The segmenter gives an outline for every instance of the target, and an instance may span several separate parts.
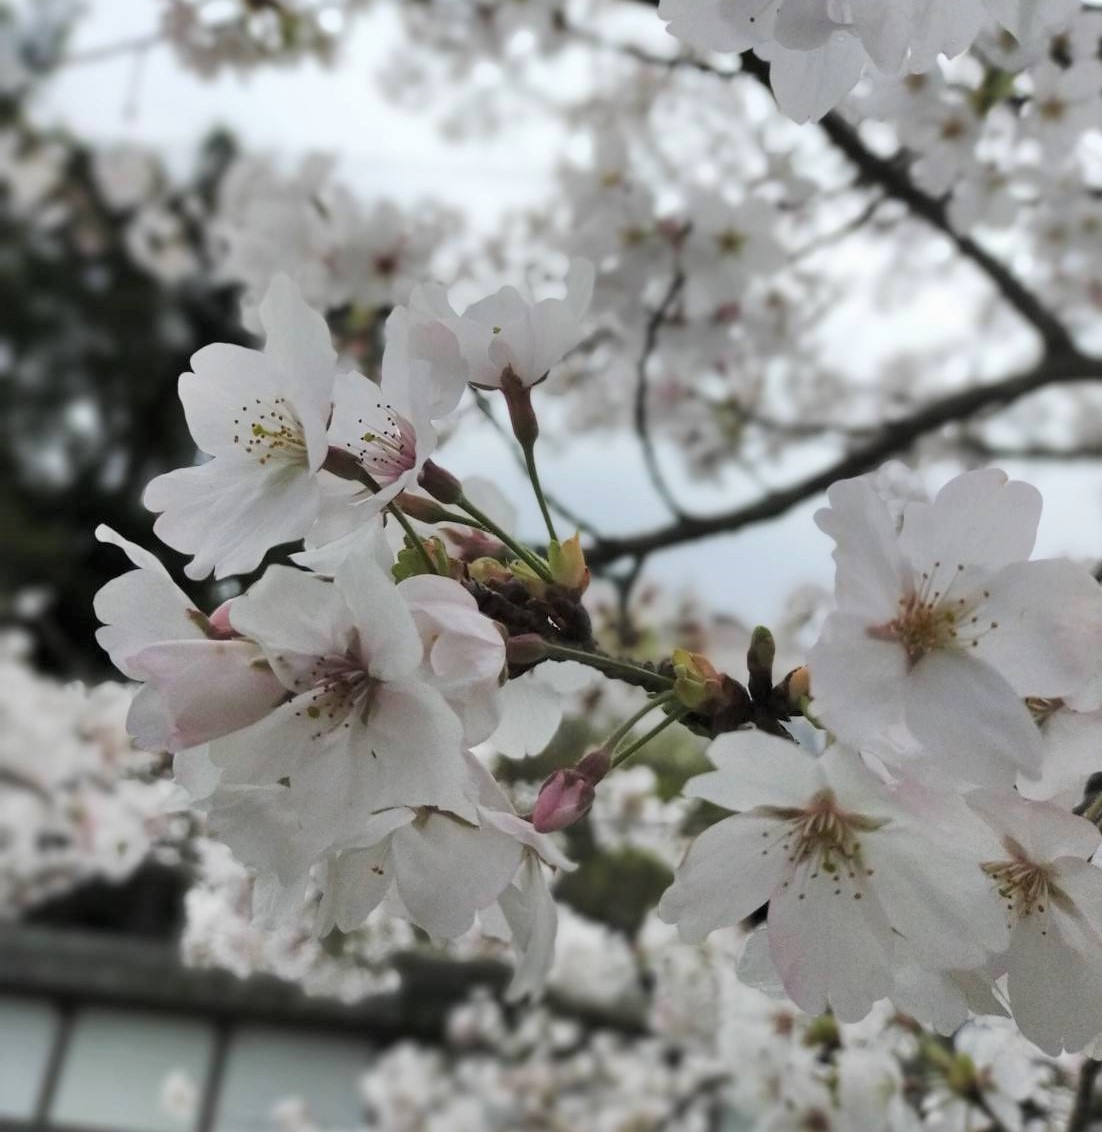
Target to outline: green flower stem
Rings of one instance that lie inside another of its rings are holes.
[[[613,770],[620,766],[645,745],[674,723],[679,722],[684,715],[688,714],[688,709],[682,708],[674,711],[639,739],[614,755],[611,761],[609,771]]]
[[[624,740],[639,721],[652,711],[676,699],[673,689],[660,693],[652,698],[638,711],[620,725],[608,738],[603,745],[607,750],[612,751]]]
[[[547,582],[553,581],[548,565],[501,528],[491,519],[471,503],[463,494],[456,502],[459,507],[473,518],[487,531],[495,536],[542,579]]]
[[[409,520],[399,507],[393,503],[387,505],[387,509],[397,520],[403,528],[407,537],[418,552],[429,573],[434,575],[438,573],[436,565],[426,549],[423,541],[413,528]]]
[[[550,511],[543,492],[537,469],[533,444],[524,445],[524,456],[529,478],[551,541],[558,542],[558,538]]]
[[[570,660],[595,669],[631,685],[641,687],[653,692],[663,693],[672,690],[673,678],[629,662],[602,654],[545,642],[544,648],[547,658],[557,660]]]

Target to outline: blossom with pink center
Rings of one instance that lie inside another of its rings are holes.
[[[463,723],[425,669],[425,644],[409,604],[372,555],[347,557],[331,581],[299,570],[275,566],[234,604],[230,617],[236,630],[257,643],[285,689],[289,700],[254,725],[211,745],[211,756],[227,785],[267,785],[287,779],[304,806],[322,824],[395,806],[434,806],[468,816],[473,808],[465,793],[467,775],[462,755]],[[500,637],[488,631],[484,645],[494,662],[501,658]]]
[[[977,966],[1006,939],[998,911],[989,904],[979,864],[949,844],[925,834],[926,823],[909,813],[853,751],[835,744],[817,761],[786,741],[758,732],[738,732],[719,737],[708,750],[717,770],[690,781],[687,793],[736,812],[696,838],[659,906],[661,918],[677,924],[684,940],[698,941],[719,927],[737,924],[768,903],[769,951],[788,995],[804,1010],[818,1014],[830,1006],[842,1020],[856,1020],[892,991],[900,944],[906,944],[908,956],[937,971]]]
[[[101,525],[96,531],[96,538],[120,547],[136,568],[106,583],[94,597],[94,610],[104,626],[97,631],[97,639],[122,674],[144,683],[133,699],[127,720],[127,729],[139,746],[150,751],[175,751],[197,745],[254,723],[278,705],[287,694],[255,643],[241,639],[231,639],[193,605],[156,557]]]
[[[1102,621],[1102,592],[1087,570],[1060,559],[1029,561],[1042,502],[1036,490],[993,469],[967,473],[949,482],[931,503],[908,502],[898,531],[887,506],[864,478],[838,482],[827,492],[831,507],[816,514],[817,524],[835,540],[837,606],[808,657],[815,715],[846,741],[862,745],[903,723],[944,772],[981,785],[1009,785],[1019,770],[1034,776],[1040,767],[1041,738],[1024,701],[1026,696],[1061,696],[1079,691],[1095,674],[1094,641]]]

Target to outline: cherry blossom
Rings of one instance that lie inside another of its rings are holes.
[[[1102,842],[1102,836],[1091,823],[1047,803],[1026,801],[1011,794],[977,790],[968,796],[969,805],[988,823],[993,833],[991,855],[981,866],[1003,904],[1011,932],[1006,956],[1008,997],[1013,1016],[1023,1035],[1047,1052],[1077,1051],[1097,1036],[1102,1000],[1102,872],[1089,861]]]
[[[737,812],[699,836],[659,906],[662,917],[678,924],[683,938],[697,941],[721,925],[735,925],[768,903],[769,948],[787,993],[805,1010],[817,1014],[829,1006],[845,1021],[863,1017],[876,1000],[891,994],[897,937],[910,942],[923,962],[942,969],[979,964],[1001,939],[997,910],[985,903],[981,872],[964,854],[926,839],[919,822],[905,811],[853,752],[836,745],[817,761],[782,740],[756,733],[727,735],[713,743],[708,754],[719,769],[692,781],[688,793]]]
[[[187,570],[189,577],[203,578],[213,570],[217,577],[254,570],[269,547],[302,538],[316,519],[320,501],[318,475],[329,451],[326,434],[338,366],[325,320],[306,306],[294,285],[284,277],[276,277],[259,309],[267,337],[263,352],[225,344],[207,346],[192,358],[193,371],[180,377],[180,395],[196,445],[213,457],[209,462],[158,476],[146,489],[145,504],[160,515],[153,529],[169,546],[195,555]]]
[[[409,605],[372,557],[352,556],[337,571],[332,582],[288,567],[274,567],[231,607],[233,628],[259,645],[290,699],[257,723],[211,745],[211,758],[224,769],[224,784],[266,785],[286,779],[336,821],[339,810],[368,813],[394,806],[437,806],[463,815],[472,813],[465,791],[467,773],[461,752],[462,724],[440,691],[424,678],[425,645]],[[474,657],[486,647],[500,661],[501,641],[487,637],[470,640]]]
[[[1058,696],[1079,691],[1095,669],[1089,641],[1102,613],[1098,586],[1088,572],[1060,559],[1029,561],[1042,502],[1036,490],[992,469],[964,474],[944,486],[932,503],[908,503],[898,533],[887,508],[865,480],[841,481],[829,490],[830,508],[817,513],[816,521],[835,541],[837,611],[829,617],[808,657],[817,715],[841,736],[860,743],[903,723],[944,771],[981,784],[1007,784],[1017,769],[1034,776],[1040,769],[1041,739],[1024,702],[1025,696]]]

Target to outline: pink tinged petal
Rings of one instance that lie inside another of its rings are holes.
[[[787,866],[786,852],[781,843],[785,830],[784,824],[770,817],[749,813],[727,818],[706,830],[693,842],[671,885],[663,895],[658,907],[659,917],[668,923],[677,924],[681,938],[688,942],[698,942],[717,928],[736,925],[763,906],[779,888]]]
[[[982,785],[1000,786],[1012,784],[1018,771],[1034,775],[1040,768],[1041,736],[1027,708],[1006,680],[980,659],[951,650],[938,649],[918,661],[905,682],[905,721],[916,739],[950,771],[966,780]]]
[[[1098,665],[1099,647],[1102,642],[1102,589],[1087,570],[1063,559],[1013,563],[992,576],[987,585],[990,594],[980,610],[982,635],[978,635],[977,654],[999,671],[1020,695],[1055,697],[1080,690],[1094,674]]]
[[[163,696],[159,690],[146,684],[137,691],[131,702],[126,719],[126,730],[139,749],[154,752],[163,752],[167,750],[173,728],[171,717]]]
[[[353,627],[352,615],[339,590],[321,578],[302,571],[283,566],[273,566],[244,594],[234,601],[230,616],[234,629],[263,647],[274,669],[289,688],[302,691],[311,686],[310,672],[317,658],[342,653],[350,644]]]
[[[168,727],[160,749],[173,752],[198,745],[252,724],[275,708],[286,696],[286,689],[264,660],[259,648],[248,640],[199,640],[168,642],[151,646],[131,659],[135,673],[159,691],[166,712]]]
[[[1018,481],[1009,481],[1007,475],[997,469],[985,469],[965,473],[949,481],[939,492],[932,504],[911,503],[907,505],[899,541],[901,549],[917,570],[932,570],[935,562],[996,570],[1011,563],[1028,559],[1033,549],[1042,506],[1041,494],[1031,485]]]
[[[813,861],[799,866],[769,904],[768,930],[771,953],[788,995],[806,1012],[817,1015],[830,1006],[841,1021],[855,1021],[865,1016],[875,1002],[890,995],[893,983],[892,968],[893,937],[889,922],[865,876],[850,877],[844,868],[832,874],[821,871]]]
[[[190,578],[202,578],[214,571],[216,578],[254,571],[269,548],[303,538],[317,517],[321,491],[312,475],[292,465],[273,462],[262,467],[249,458],[219,457],[204,464],[159,475],[148,486],[142,499],[148,509],[160,513],[153,531],[170,546],[195,556],[185,571]]]
[[[792,743],[759,731],[730,732],[717,738],[708,748],[707,756],[719,770],[695,777],[686,785],[685,794],[737,812],[751,810],[758,806],[800,806],[807,802],[823,785],[823,778],[815,759]]]
[[[862,617],[838,611],[827,618],[819,639],[807,655],[807,663],[811,678],[812,710],[830,729],[847,741],[857,743],[880,733],[902,721],[904,711],[903,696],[908,677],[908,658],[902,646],[896,641],[878,639],[869,635],[869,622]]]
[[[343,932],[350,932],[362,926],[370,914],[384,898],[393,881],[389,840],[369,849],[345,851],[328,858],[323,881],[323,894],[318,910],[317,934],[324,936],[335,928]]]
[[[359,639],[360,655],[371,676],[379,680],[390,681],[404,677],[417,668],[423,657],[423,644],[410,610],[399,594],[393,580],[370,560],[349,557],[337,570],[335,581],[351,612]]]
[[[515,874],[521,862],[522,846],[494,827],[476,827],[443,814],[430,814],[423,824],[398,831],[393,837],[392,848],[400,896],[413,921],[436,939],[449,939],[460,935],[472,925],[476,912],[497,900]]]
[[[514,975],[506,991],[506,1000],[512,1002],[537,995],[543,989],[552,966],[557,928],[557,910],[546,880],[535,857],[527,854],[517,879],[503,891],[499,899],[501,910],[510,928],[516,960]]]

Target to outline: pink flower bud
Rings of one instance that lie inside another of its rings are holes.
[[[551,832],[565,828],[582,818],[592,806],[596,785],[607,774],[611,764],[610,752],[602,747],[588,753],[572,768],[565,768],[554,772],[543,784],[531,816],[533,827],[539,832]]]
[[[230,617],[230,609],[235,599],[229,599],[216,608],[208,617],[209,630],[214,639],[231,639],[238,635],[231,624]]]
[[[543,783],[531,816],[532,825],[538,832],[547,833],[563,829],[579,820],[589,811],[594,799],[594,785],[577,769],[569,768],[556,771]]]

